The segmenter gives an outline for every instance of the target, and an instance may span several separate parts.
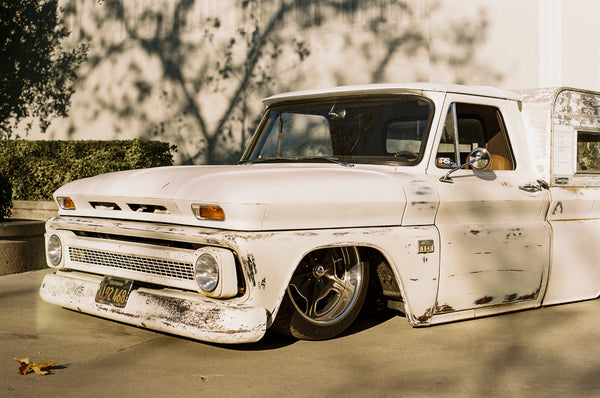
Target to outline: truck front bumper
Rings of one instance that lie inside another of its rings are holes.
[[[76,272],[58,272],[46,275],[40,289],[40,296],[44,301],[74,310],[146,328],[209,342],[220,343],[248,343],[257,341],[264,336],[267,326],[267,311],[263,308],[247,307],[208,300],[194,295],[169,289],[153,289],[142,287],[132,290],[124,308],[97,303],[95,297],[103,278],[100,276]]]

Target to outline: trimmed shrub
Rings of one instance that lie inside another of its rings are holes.
[[[137,140],[122,141],[38,141],[16,140],[0,140],[0,173],[8,177],[12,183],[14,200],[52,200],[52,193],[61,186],[74,180],[114,171],[173,165],[173,156],[171,151],[175,151],[176,147],[164,142]]]
[[[9,218],[11,214],[12,200],[12,186],[9,179],[5,175],[0,174],[0,222],[5,220]]]

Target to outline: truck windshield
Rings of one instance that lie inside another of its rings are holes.
[[[276,106],[267,110],[250,146],[242,158],[240,163],[279,162],[298,162],[331,161],[343,163],[399,163],[405,165],[413,165],[419,163],[422,158],[433,112],[433,104],[425,98],[407,95],[383,100],[337,100]]]

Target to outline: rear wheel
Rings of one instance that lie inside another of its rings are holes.
[[[298,339],[319,340],[331,338],[342,332],[353,322],[360,311],[366,296],[368,285],[369,272],[367,263],[361,261],[357,247],[335,247],[318,250],[307,255],[301,262],[292,277],[273,327],[275,331]]]

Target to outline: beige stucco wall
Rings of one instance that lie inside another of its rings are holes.
[[[69,118],[55,121],[45,135],[34,132],[28,136],[32,139],[121,139],[136,138],[161,139],[179,146],[176,163],[232,162],[239,156],[262,109],[260,98],[276,92],[347,84],[423,81],[491,85],[503,88],[521,88],[551,85],[569,85],[600,90],[600,3],[595,0],[409,0],[394,2],[390,0],[348,2],[361,5],[358,11],[328,7],[328,2],[304,0],[305,9],[288,12],[269,37],[265,55],[257,64],[250,79],[253,83],[234,103],[233,112],[227,112],[241,81],[245,79],[244,69],[253,22],[257,22],[261,33],[284,0],[249,2],[246,8],[241,0],[196,0],[186,12],[177,12],[180,1],[116,0],[92,2],[85,0],[62,0],[72,37],[67,47],[83,42],[90,44],[90,60],[82,67]],[[214,71],[225,67],[228,54],[233,67],[226,78]],[[180,81],[172,76],[173,64],[178,70]],[[227,122],[218,130],[219,122],[225,115]],[[300,58],[299,54],[303,48],[309,51]],[[239,34],[240,29],[247,31],[245,37]]]

